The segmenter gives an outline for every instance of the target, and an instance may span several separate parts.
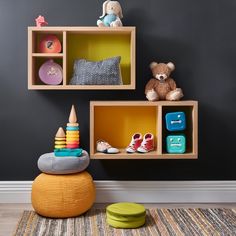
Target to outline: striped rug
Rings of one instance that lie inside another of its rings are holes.
[[[151,209],[147,210],[146,224],[142,227],[137,229],[114,229],[106,224],[105,210],[99,209],[91,209],[90,211],[83,215],[76,218],[60,219],[51,219],[42,217],[31,211],[24,211],[16,229],[14,235],[19,236],[69,236],[111,236],[115,235],[120,236],[156,236],[160,235],[167,236],[193,236],[191,235],[207,236],[211,235],[230,236],[236,235],[236,209]]]

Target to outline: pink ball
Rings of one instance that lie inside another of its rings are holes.
[[[51,59],[47,61],[42,65],[41,66],[39,70],[39,77],[42,82],[49,85],[58,85],[62,82],[63,78],[63,71],[61,66],[53,61],[52,59]]]
[[[39,48],[39,52],[42,53],[60,53],[62,49],[61,44],[61,43],[58,38],[54,35],[46,35],[40,42]]]

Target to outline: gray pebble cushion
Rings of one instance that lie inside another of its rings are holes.
[[[38,160],[38,168],[43,172],[49,174],[69,174],[81,172],[85,170],[88,166],[90,161],[90,159],[88,154],[84,149],[80,157],[55,157],[54,152],[41,155],[39,159]]]
[[[74,63],[74,73],[72,78],[70,82],[71,85],[119,85],[123,84],[121,76],[120,66],[120,62],[121,58],[120,56],[116,57],[115,57],[96,62],[90,61],[88,61],[84,59],[76,60]]]

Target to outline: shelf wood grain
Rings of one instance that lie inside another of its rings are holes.
[[[92,159],[105,159],[103,160],[110,159],[126,159],[131,160],[144,159],[177,159],[175,160],[182,159],[197,159],[197,155],[192,154],[194,153],[175,154],[158,154],[158,152],[156,151],[152,151],[148,153],[142,154],[144,153],[138,153],[138,152],[130,154],[125,151],[125,149],[120,149],[120,152],[116,154],[109,154],[96,152],[89,157]]]
[[[39,57],[52,58],[56,58],[57,57],[62,58],[63,57],[63,53],[32,53],[32,57]]]

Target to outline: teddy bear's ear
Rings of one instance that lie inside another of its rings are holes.
[[[150,65],[150,69],[152,69],[158,65],[158,63],[156,62],[152,62]]]
[[[168,62],[170,63],[167,63],[168,68],[172,71],[175,70],[175,66],[172,62]]]

